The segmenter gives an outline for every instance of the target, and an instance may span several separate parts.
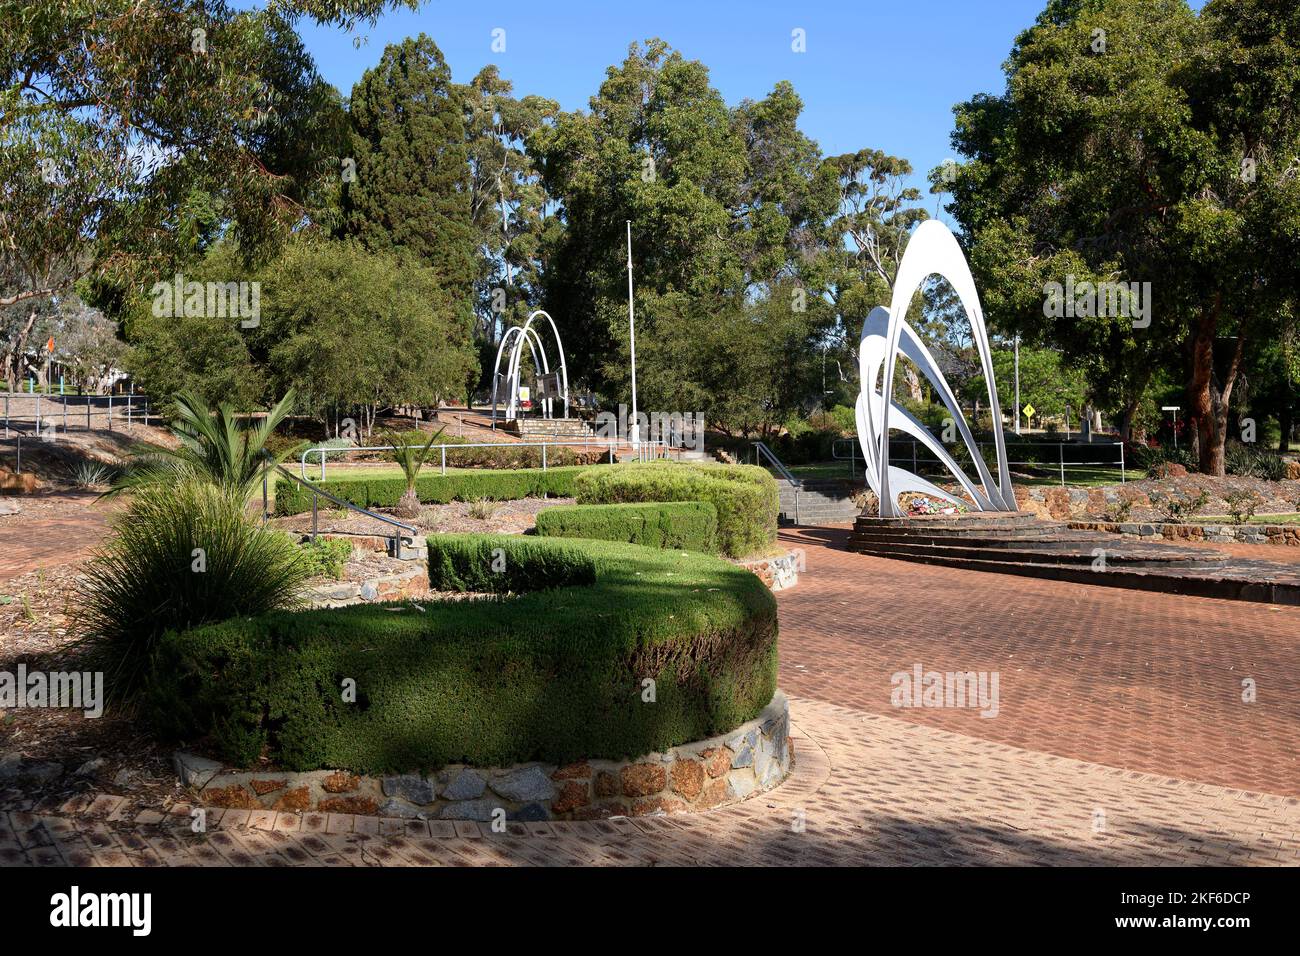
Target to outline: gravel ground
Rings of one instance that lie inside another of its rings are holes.
[[[181,793],[171,769],[171,750],[153,741],[130,718],[109,713],[89,719],[80,710],[25,708],[0,712],[0,806],[22,808],[42,799],[61,801],[81,792],[96,791],[160,802]],[[75,612],[81,574],[74,565],[31,572],[0,585],[0,670],[13,673],[21,662],[30,670],[66,670],[74,668],[70,649],[78,634],[71,616]]]
[[[518,500],[491,503],[492,513],[490,517],[479,519],[471,516],[472,502],[453,502],[443,505],[424,505],[417,520],[400,519],[427,532],[452,533],[488,533],[521,534],[534,526],[537,513],[544,508],[575,503],[573,498],[529,498]],[[391,525],[342,509],[335,511],[319,511],[318,516],[318,532],[390,535],[393,530]],[[310,512],[271,520],[272,525],[287,530],[306,532],[311,530]],[[379,509],[381,513],[392,515],[392,509]]]

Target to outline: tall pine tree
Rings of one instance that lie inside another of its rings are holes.
[[[424,34],[387,47],[378,65],[366,72],[353,90],[350,107],[355,155],[355,178],[345,160],[343,201],[346,231],[373,250],[403,252],[434,271],[468,324],[472,319],[472,287],[476,272],[475,239],[470,206],[470,171],[466,151],[462,101],[440,50],[430,38]]]

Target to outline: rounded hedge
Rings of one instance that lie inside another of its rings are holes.
[[[245,766],[264,756],[287,769],[339,768],[368,773],[429,770],[454,761],[489,767],[531,760],[561,763],[581,758],[622,759],[721,734],[756,716],[776,691],[776,601],[755,575],[715,557],[618,543],[510,536],[438,535],[429,537],[431,584],[436,588],[481,591],[495,596],[476,599],[360,605],[233,620],[163,637],[151,691],[151,714],[163,734],[193,742],[205,738],[226,761]],[[355,686],[355,703],[343,700],[346,686]]]
[[[717,510],[709,502],[666,502],[621,504],[556,506],[541,510],[536,517],[536,531],[540,536],[620,541],[652,547],[713,553],[717,551]]]
[[[742,557],[764,551],[776,543],[779,500],[775,481],[765,468],[741,465],[712,465],[665,462],[605,466],[586,470],[575,477],[574,488],[579,504],[691,501],[704,501],[713,504],[717,512],[719,547],[728,556]]]

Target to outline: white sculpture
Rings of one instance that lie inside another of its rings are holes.
[[[532,323],[540,316],[545,317],[553,334],[560,365],[560,395],[563,406],[563,417],[567,419],[569,393],[567,375],[567,366],[557,326],[551,316],[543,310],[537,310],[530,314],[523,326],[512,326],[503,337],[499,346],[494,365],[492,406],[494,424],[496,420],[498,397],[498,385],[503,377],[500,368],[502,358],[509,347],[507,371],[504,376],[508,397],[505,418],[508,422],[517,416],[518,408],[522,348],[527,343],[532,359],[533,368],[545,377],[550,371],[547,353],[538,332],[532,328]],[[543,413],[546,418],[553,418],[552,399],[548,397],[543,402]]]
[[[898,270],[889,309],[875,307],[864,322],[860,346],[860,370],[862,389],[856,404],[857,431],[866,463],[867,480],[878,499],[881,518],[903,516],[896,499],[903,492],[919,492],[958,504],[966,504],[930,482],[906,470],[889,464],[888,434],[892,428],[906,432],[930,450],[952,474],[980,511],[1017,511],[1009,473],[988,338],[973,278],[955,237],[941,221],[927,219],[911,235]],[[967,315],[987,386],[997,455],[998,478],[995,483],[952,392],[929,351],[906,320],[906,309],[924,281],[935,273],[950,282]],[[978,471],[979,487],[967,476],[951,455],[922,423],[892,399],[896,357],[900,350],[930,382],[949,411]],[[883,384],[877,385],[883,364]]]

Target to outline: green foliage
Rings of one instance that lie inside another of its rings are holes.
[[[857,427],[856,422],[856,413],[854,408],[844,405],[835,405],[828,414],[830,418],[845,436],[855,436]]]
[[[271,243],[302,222],[305,207],[314,207],[326,158],[339,152],[342,112],[336,93],[320,77],[291,24],[305,11],[325,24],[371,19],[393,4],[371,0],[288,0],[265,9],[238,10],[231,3],[140,3],[118,0],[90,3],[38,0],[3,4],[0,19],[0,177],[7,185],[0,225],[0,302],[64,291],[85,275],[112,280],[119,290],[201,252],[214,234],[231,233],[247,248]],[[54,160],[48,178],[37,158]]]
[[[389,459],[400,467],[405,478],[408,490],[413,490],[420,471],[427,459],[430,450],[445,430],[445,426],[429,435],[428,440],[420,443],[424,436],[422,432],[404,432],[388,431],[380,435],[380,444],[393,446],[386,454]]]
[[[141,692],[161,634],[170,629],[179,630],[232,617],[258,614],[296,604],[298,589],[311,570],[296,545],[283,533],[263,528],[246,518],[243,497],[229,488],[192,480],[152,487],[133,497],[128,510],[115,521],[113,537],[89,560],[78,622],[85,633],[86,667],[105,672],[108,697],[116,702],[130,702]]]
[[[1261,497],[1252,491],[1240,490],[1234,490],[1224,496],[1228,513],[1235,525],[1242,525],[1248,522],[1255,514],[1257,509],[1261,502]]]
[[[178,416],[171,426],[181,445],[174,449],[150,447],[136,456],[114,486],[113,493],[146,489],[153,486],[197,479],[220,487],[247,501],[264,477],[297,449],[293,445],[273,455],[266,447],[269,438],[291,409],[295,395],[291,389],[257,424],[245,428],[232,407],[223,402],[214,413],[202,398],[190,393],[179,393],[175,400]]]
[[[724,555],[740,557],[760,552],[776,543],[778,505],[777,485],[766,469],[755,466],[692,465],[674,463],[647,463],[622,465],[586,470],[575,481],[576,496],[580,504],[647,502],[704,501],[713,504],[717,513],[718,544]]]
[[[1203,489],[1198,489],[1198,493],[1194,496],[1181,493],[1172,493],[1162,497],[1153,497],[1152,504],[1161,514],[1165,521],[1176,524],[1183,523],[1203,510],[1209,499],[1208,492]]]
[[[343,210],[347,231],[375,251],[405,250],[411,260],[429,268],[449,294],[460,326],[470,324],[470,293],[475,274],[475,235],[471,224],[469,164],[467,160],[461,94],[452,82],[450,70],[434,41],[423,34],[386,47],[378,64],[364,73],[348,100],[357,176],[343,186]]]
[[[284,254],[263,271],[262,321],[249,340],[267,356],[266,365],[273,382],[282,387],[295,387],[304,411],[337,419],[360,407],[367,416],[361,424],[367,431],[380,407],[389,404],[436,405],[440,399],[460,395],[467,371],[475,359],[469,343],[471,320],[453,289],[443,283],[436,271],[400,251],[369,251],[358,243],[301,240],[286,247]]]
[[[1246,477],[1252,477],[1274,481],[1279,481],[1285,478],[1287,469],[1285,460],[1269,450],[1254,444],[1248,444],[1230,440],[1225,447],[1225,464],[1227,474]]]
[[[443,504],[453,501],[475,501],[481,497],[496,501],[515,500],[530,497],[569,497],[575,495],[575,477],[588,469],[583,467],[557,467],[544,470],[502,470],[426,475],[417,477],[415,489],[420,502]],[[392,478],[328,480],[318,484],[326,491],[362,507],[395,507],[406,489],[405,478]],[[297,483],[282,479],[276,483],[276,515],[289,515],[311,510],[312,493]]]
[[[663,503],[559,506],[545,509],[538,513],[536,521],[537,534],[547,537],[580,538],[619,541],[652,547],[713,553],[717,551],[717,509],[709,502],[667,502]]]
[[[345,565],[352,554],[352,544],[346,540],[318,537],[314,540],[308,540],[299,545],[309,577],[329,577],[337,580],[342,577]]]
[[[566,545],[558,542],[520,541],[507,551],[500,548],[500,538],[492,536],[464,535],[440,535],[430,539],[428,564],[431,589],[445,591],[503,595],[592,585],[596,583],[597,567],[590,552],[580,543]]]
[[[529,311],[541,301],[544,246],[562,229],[560,218],[547,212],[548,199],[535,160],[525,151],[529,137],[560,110],[556,102],[539,96],[512,97],[512,84],[501,77],[497,66],[489,63],[462,89],[470,178],[469,190],[471,218],[479,255],[474,298],[484,352],[480,363],[482,375],[478,386],[490,388],[491,365],[502,328],[524,322]],[[504,311],[494,295],[495,288],[507,292]]]
[[[1284,318],[1295,314],[1296,264],[1300,259],[1300,183],[1290,166],[1300,144],[1295,62],[1300,54],[1300,8],[1284,0],[1211,0],[1198,17],[1184,0],[1052,0],[1032,28],[1018,36],[1006,64],[1006,91],[957,105],[954,144],[968,159],[951,188],[950,211],[965,231],[986,314],[1000,328],[1061,349],[1069,362],[1085,369],[1095,399],[1131,418],[1159,367],[1183,369],[1188,415],[1199,427],[1200,470],[1219,475],[1233,386],[1253,350],[1280,337]],[[1101,282],[1149,282],[1148,326],[1094,307],[1049,310],[1044,302],[1048,282],[1064,284],[1071,275],[1077,288]],[[1096,29],[1105,30],[1104,50],[1097,47]]]
[[[809,392],[818,332],[832,321],[818,259],[810,250],[835,241],[820,234],[824,220],[835,213],[840,196],[833,170],[823,171],[817,146],[797,128],[802,105],[790,82],[779,82],[765,98],[729,108],[701,62],[689,60],[660,39],[633,46],[623,62],[610,67],[588,110],[562,113],[531,135],[528,151],[538,160],[548,194],[564,208],[565,229],[549,243],[544,302],[553,315],[564,317],[566,340],[586,343],[570,366],[570,378],[587,376],[604,389],[627,393],[626,221],[632,221],[639,349],[647,357],[637,365],[643,407],[701,411],[730,430],[764,429],[782,421]]]
[[[1020,391],[1021,407],[1028,404],[1035,408],[1034,426],[1047,418],[1059,419],[1058,428],[1063,424],[1067,405],[1070,410],[1071,430],[1077,432],[1084,402],[1088,394],[1088,384],[1079,364],[1065,361],[1061,353],[1054,350],[1022,346],[1020,350]],[[995,379],[997,383],[999,404],[1004,413],[1015,414],[1015,388],[1014,351],[998,347],[992,354]],[[968,401],[977,399],[987,406],[987,384],[983,374],[978,374],[969,379],[963,395]]]
[[[1183,465],[1190,471],[1196,471],[1196,462],[1190,452],[1185,448],[1174,449],[1172,445],[1152,447],[1142,443],[1125,444],[1124,451],[1126,466],[1132,470],[1145,473],[1150,477],[1156,477],[1159,466],[1170,463]]]
[[[777,619],[775,599],[755,576],[716,558],[603,542],[456,535],[431,538],[431,585],[483,588],[507,598],[423,603],[423,613],[408,604],[370,605],[241,619],[166,636],[151,708],[161,734],[192,740],[206,734],[225,760],[248,766],[264,753],[279,766],[297,770],[332,767],[367,773],[429,770],[454,761],[489,766],[532,760],[563,763],[582,758],[625,758],[726,732],[757,715],[775,692]],[[357,702],[342,702],[339,683],[346,677],[356,680]],[[656,701],[648,706],[641,698],[645,678],[655,680]],[[505,561],[500,575],[490,569],[499,554]]]
[[[469,517],[479,520],[488,520],[494,515],[498,507],[497,503],[486,497],[481,497],[472,501],[468,511]]]

